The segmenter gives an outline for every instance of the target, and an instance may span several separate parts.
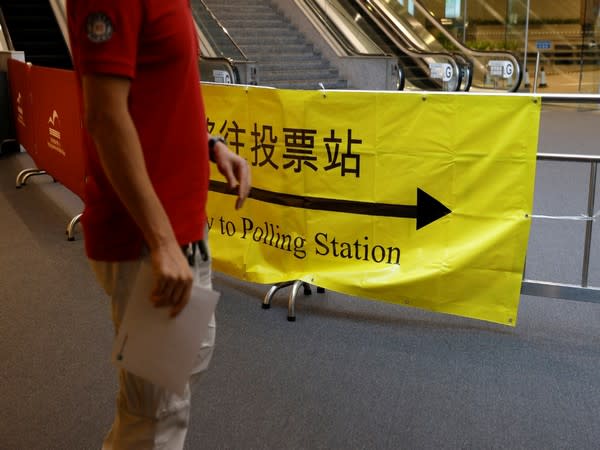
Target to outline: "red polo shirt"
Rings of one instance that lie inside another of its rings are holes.
[[[180,244],[202,239],[206,220],[205,211],[209,176],[206,119],[199,85],[198,60],[198,48],[195,28],[188,0],[68,0],[67,7],[70,38],[75,68],[79,75],[92,74],[109,74],[132,79],[129,106],[141,143],[148,172],[152,183],[169,217]],[[92,259],[110,261],[138,258],[144,243],[141,232],[122,204],[105,176],[94,147],[90,145],[87,154],[87,174],[82,222],[87,254]]]

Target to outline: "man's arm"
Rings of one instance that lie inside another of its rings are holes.
[[[150,251],[155,279],[155,284],[151,299],[156,306],[172,306],[171,315],[175,316],[183,309],[189,300],[193,278],[192,272],[177,241],[168,217],[151,183],[145,164],[138,134],[128,109],[128,99],[131,81],[127,78],[99,75],[85,75],[82,79],[83,95],[86,127],[95,143],[99,158],[109,182],[141,230]]]

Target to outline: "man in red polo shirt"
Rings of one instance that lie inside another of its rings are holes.
[[[173,316],[182,312],[189,299],[193,282],[210,288],[210,263],[205,243],[205,208],[209,178],[209,155],[238,195],[236,207],[241,207],[250,190],[250,173],[245,160],[227,149],[223,142],[208,136],[197,67],[198,47],[195,28],[188,0],[67,0],[70,39],[75,68],[81,81],[86,126],[93,141],[88,155],[84,214],[82,219],[87,253],[98,279],[112,299],[113,319],[118,330],[134,280],[143,261],[150,261],[153,273],[152,300],[156,307],[169,307]],[[116,418],[103,446],[108,449],[177,449],[183,447],[189,416],[189,388],[183,398],[121,370]],[[206,368],[211,357],[214,340],[214,319],[195,367],[194,374]],[[185,257],[182,248],[194,248],[196,242],[200,251],[193,261]]]

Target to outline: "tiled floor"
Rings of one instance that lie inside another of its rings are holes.
[[[565,66],[556,68],[545,73],[545,80],[547,87],[538,87],[537,92],[540,93],[575,93],[596,94],[600,93],[600,70],[587,70],[582,73],[579,71],[577,66]],[[533,87],[535,68],[532,66],[530,74],[530,82]],[[538,86],[539,86],[544,78],[540,72],[538,75]]]

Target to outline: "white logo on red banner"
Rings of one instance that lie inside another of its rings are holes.
[[[61,133],[59,129],[60,125],[60,119],[56,110],[53,110],[52,115],[48,118],[49,130],[48,147],[56,151],[64,156],[65,152],[62,146],[61,139]]]

